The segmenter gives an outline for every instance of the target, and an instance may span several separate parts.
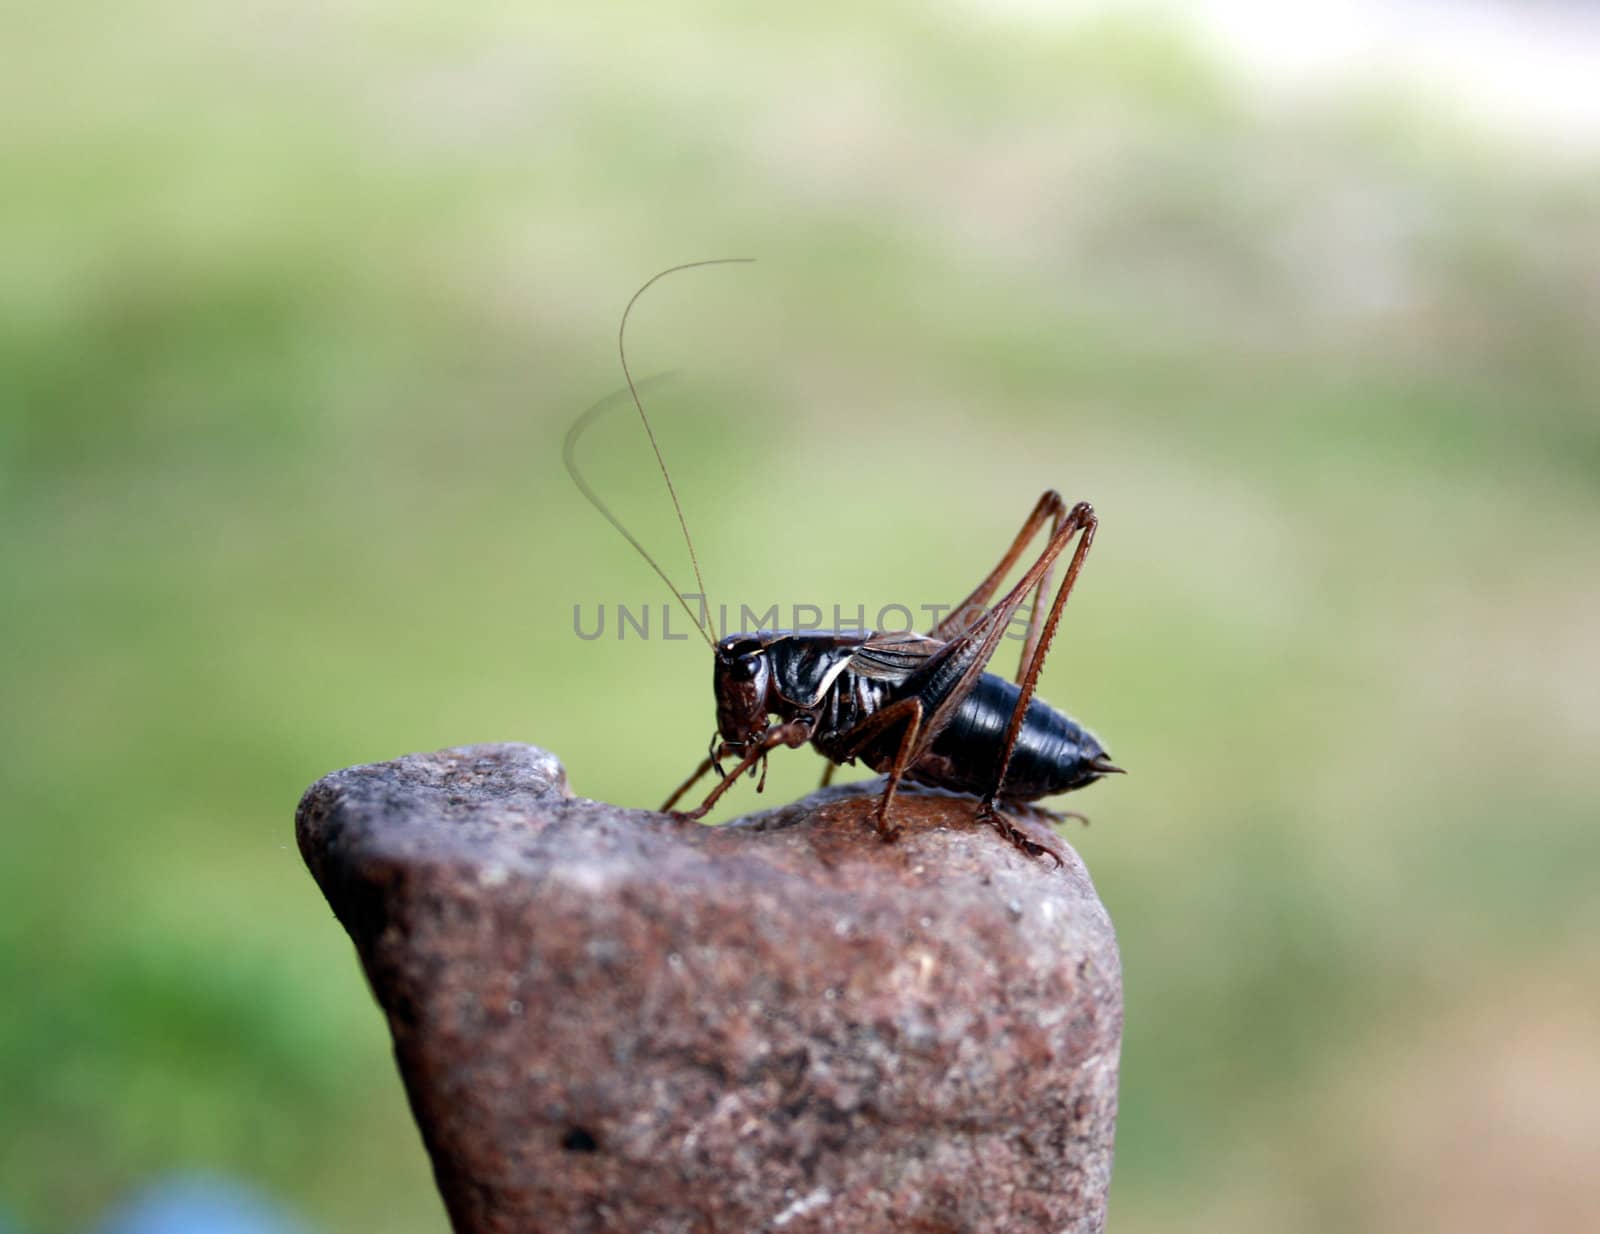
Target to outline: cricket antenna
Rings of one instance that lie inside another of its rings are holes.
[[[618,345],[619,359],[635,406],[648,436],[675,510],[689,553],[704,612],[709,623],[709,600],[702,578],[697,556],[682,508],[653,430],[644,409],[628,365],[625,348],[625,333],[629,316],[636,302],[659,280],[669,275],[690,269],[723,264],[751,264],[755,258],[706,259],[681,264],[659,272],[644,283],[634,294],[625,307],[618,327]],[[707,641],[714,643],[707,633]]]
[[[636,383],[629,369],[625,348],[625,335],[628,319],[634,305],[653,284],[670,274],[703,266],[752,263],[755,258],[721,258],[684,263],[659,272],[639,288],[625,306],[618,328],[618,353],[630,396],[642,422],[664,479],[688,549],[706,620],[703,624],[677,587],[654,558],[622,524],[582,477],[576,464],[575,451],[577,442],[592,421],[611,406],[617,395],[608,396],[585,411],[569,429],[563,447],[563,460],[567,471],[582,494],[635,549],[672,592],[706,642],[715,652],[715,643],[708,629],[710,607],[692,539],[668,469],[639,394],[639,384],[648,385],[669,374],[660,374]]]

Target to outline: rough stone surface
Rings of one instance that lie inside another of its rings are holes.
[[[1081,862],[1057,836],[1041,834],[1066,858],[1065,868],[1025,856],[973,820],[972,800],[913,790],[900,797],[904,836],[886,845],[872,832],[872,784],[827,789],[795,804],[714,828],[570,797],[559,761],[533,746],[485,745],[414,756],[331,774],[307,791],[296,818],[301,852],[356,947],[391,1028],[401,1071],[454,1226],[460,1234],[751,1234],[1100,1231],[1111,1164],[1121,1017],[1120,969],[1112,927]]]

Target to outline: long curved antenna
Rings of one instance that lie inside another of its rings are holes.
[[[582,435],[600,415],[614,406],[625,392],[632,394],[636,404],[638,400],[637,387],[631,381],[626,391],[619,389],[604,397],[581,414],[568,430],[563,445],[563,462],[569,475],[581,493],[644,559],[666,585],[687,613],[704,640],[715,650],[714,642],[678,588],[646,549],[627,529],[594,491],[582,475],[576,462],[576,446]],[[646,377],[639,384],[649,387],[673,376],[672,371]]]
[[[662,271],[652,277],[637,290],[626,305],[619,323],[618,336],[619,359],[635,406],[648,436],[677,515],[681,530],[687,544],[696,581],[708,621],[710,608],[696,553],[677,494],[651,425],[645,412],[627,362],[625,347],[625,332],[629,316],[634,305],[652,285],[668,275],[690,269],[723,264],[752,264],[755,258],[733,258],[707,259],[680,264]]]

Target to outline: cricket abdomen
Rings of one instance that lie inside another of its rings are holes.
[[[1006,731],[1020,695],[1020,686],[1004,678],[983,673],[926,755],[909,772],[910,777],[924,783],[987,797],[995,787]],[[1000,795],[1000,801],[1026,802],[1083,787],[1101,777],[1109,766],[1105,750],[1093,734],[1061,712],[1036,697],[1030,700]]]

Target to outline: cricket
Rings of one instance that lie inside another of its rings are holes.
[[[763,789],[768,756],[777,749],[810,746],[829,761],[821,782],[827,786],[837,765],[861,763],[887,777],[874,814],[878,835],[887,843],[899,837],[893,803],[904,780],[977,798],[975,817],[1028,856],[1062,858],[1023,832],[1012,816],[1023,815],[1054,821],[1077,816],[1040,807],[1041,799],[1084,788],[1107,775],[1123,773],[1091,731],[1036,696],[1036,685],[1066,605],[1095,537],[1098,521],[1089,502],[1068,505],[1054,489],[1043,492],[995,568],[928,633],[809,630],[756,630],[714,638],[698,560],[681,504],[627,361],[626,334],[629,313],[651,286],[671,274],[708,266],[747,263],[751,258],[720,258],[676,265],[653,276],[627,302],[618,327],[618,354],[629,394],[650,442],[684,537],[703,606],[698,615],[659,564],[590,487],[576,464],[576,443],[609,399],[586,411],[567,433],[563,462],[579,490],[644,559],[672,592],[712,651],[716,725],[706,756],[660,808],[682,822],[701,820],[742,775],[760,775],[756,790]],[[1015,681],[987,670],[1011,622],[1032,596]],[[1043,531],[1045,543],[1014,585],[996,599],[1002,584]],[[718,781],[697,807],[678,811],[678,804],[712,770]],[[1052,591],[1057,564],[1072,547],[1060,585]]]

